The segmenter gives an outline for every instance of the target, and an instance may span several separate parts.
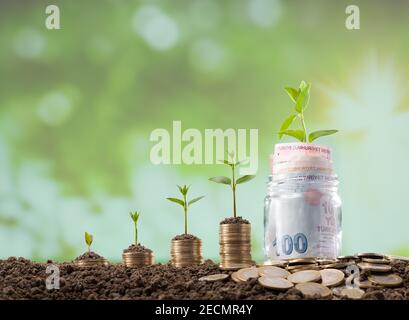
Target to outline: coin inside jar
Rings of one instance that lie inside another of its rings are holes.
[[[337,286],[343,283],[344,279],[345,276],[343,272],[337,269],[325,269],[320,271],[322,283],[322,285],[329,287]]]
[[[258,279],[259,284],[267,288],[276,290],[280,291],[284,291],[289,289],[293,287],[295,285],[286,279],[279,277],[269,277],[263,276]]]
[[[263,266],[258,268],[259,275],[262,276],[273,277],[288,278],[286,277],[291,273],[286,270],[278,267],[272,266]]]
[[[288,276],[287,279],[293,283],[298,284],[298,283],[315,282],[321,280],[321,275],[319,271],[313,270],[305,270],[297,272],[296,272]]]
[[[313,282],[309,282],[305,283],[299,283],[294,287],[298,290],[305,296],[308,297],[313,297],[317,296],[323,298],[328,298],[332,296],[332,293],[330,289],[326,287],[321,284]]]

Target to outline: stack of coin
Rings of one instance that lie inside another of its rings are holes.
[[[105,258],[97,259],[93,258],[95,259],[84,259],[78,260],[74,263],[78,266],[81,267],[93,267],[103,265],[108,265],[108,263]]]
[[[183,267],[187,266],[196,265],[202,263],[202,249],[201,240],[197,239],[189,239],[177,240],[173,239],[171,243],[171,262],[173,266],[179,267]]]
[[[233,223],[231,224],[220,224],[219,238],[220,250],[220,267],[223,269],[228,269],[241,268],[252,265],[253,263],[251,255],[251,225],[242,223]]]
[[[125,267],[139,267],[151,265],[154,263],[154,257],[152,251],[143,251],[139,252],[124,252],[122,255]]]

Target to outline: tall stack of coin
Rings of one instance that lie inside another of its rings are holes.
[[[220,250],[220,267],[224,269],[233,269],[236,267],[250,266],[252,264],[251,249],[251,225],[248,223],[232,223],[230,224],[220,224],[219,238]]]
[[[139,267],[151,265],[154,263],[154,256],[152,252],[153,251],[143,251],[141,252],[124,252],[122,255],[124,263],[126,267]]]
[[[173,266],[179,267],[183,267],[187,266],[196,265],[202,263],[202,247],[201,240],[196,238],[190,239],[182,239],[178,240],[174,238],[171,243],[171,262]]]

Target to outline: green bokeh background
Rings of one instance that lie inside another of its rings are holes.
[[[94,250],[113,261],[119,261],[123,250],[133,241],[133,230],[128,211],[141,209],[140,240],[154,251],[158,261],[169,260],[170,239],[183,231],[183,216],[180,208],[164,199],[177,194],[176,184],[191,184],[191,196],[207,195],[191,209],[190,230],[202,239],[205,258],[218,259],[218,222],[231,214],[231,200],[228,188],[210,183],[208,177],[227,173],[221,165],[184,165],[154,166],[149,159],[151,131],[157,128],[170,129],[174,120],[181,120],[183,128],[259,128],[259,168],[257,178],[238,190],[238,212],[252,221],[254,257],[261,261],[263,241],[263,202],[268,174],[268,155],[277,141],[276,132],[283,118],[290,113],[291,103],[282,89],[286,84],[296,86],[302,78],[313,84],[307,119],[310,129],[338,128],[340,134],[320,140],[334,149],[336,169],[341,180],[340,193],[343,200],[343,253],[370,251],[409,255],[409,205],[407,201],[409,186],[408,89],[409,3],[404,1],[353,1],[361,10],[361,29],[353,31],[345,29],[345,8],[351,1],[218,0],[135,1],[8,1],[0,2],[0,257],[21,256],[38,260],[71,260],[87,249],[83,240],[84,230],[94,234]],[[50,4],[57,4],[61,11],[61,30],[47,30],[45,26],[45,7]]]

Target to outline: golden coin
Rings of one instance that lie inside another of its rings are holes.
[[[320,265],[324,265],[331,264],[337,262],[337,260],[335,259],[317,259],[316,262]]]
[[[223,280],[229,277],[229,275],[225,274],[214,274],[210,275],[199,278],[199,281],[203,281],[212,282]]]
[[[341,296],[348,297],[346,298],[353,299],[361,299],[362,297],[365,293],[366,292],[358,288],[346,288],[341,291]]]
[[[293,287],[295,285],[289,281],[283,278],[279,277],[269,277],[263,276],[258,279],[259,284],[266,288],[273,289],[280,291],[284,291],[289,289]]]
[[[305,283],[300,283],[296,284],[295,288],[300,291],[304,296],[309,297],[313,297],[317,296],[323,298],[328,298],[332,296],[332,293],[330,289],[326,287],[321,284],[313,282],[307,282]]]
[[[337,260],[354,260],[360,258],[356,255],[347,255],[345,256],[341,256],[337,257]]]
[[[268,260],[264,262],[263,265],[267,266],[271,266],[284,267],[288,264],[288,261],[282,260]]]
[[[307,257],[305,258],[297,258],[288,260],[288,265],[290,266],[299,265],[308,264],[312,264],[316,262],[316,258],[312,257]]]
[[[352,265],[355,263],[353,262],[335,262],[335,263],[324,265],[322,267],[327,269],[328,268],[337,269],[341,269],[345,268],[350,265]]]
[[[321,275],[322,285],[329,287],[337,286],[343,283],[344,279],[345,276],[343,272],[337,269],[325,269],[320,271],[319,271]]]
[[[261,266],[263,267],[258,267],[258,271],[260,276],[273,277],[288,278],[286,277],[291,274],[287,270],[274,266]]]
[[[364,262],[376,264],[389,264],[390,262],[390,260],[386,259],[382,259],[366,258],[362,258],[361,261]]]
[[[383,286],[384,287],[397,287],[401,285],[403,281],[403,279],[399,276],[395,274],[389,274],[387,275],[372,275],[368,277],[368,280],[372,283]]]
[[[359,253],[357,256],[361,258],[368,258],[381,259],[385,258],[385,255],[378,253]]]
[[[402,256],[398,256],[390,255],[386,257],[389,259],[395,261],[404,261],[409,262],[409,257]]]
[[[320,280],[321,280],[321,275],[319,271],[313,270],[302,270],[304,271],[299,271],[292,274],[287,277],[287,279],[293,283],[298,284],[296,283],[316,282]]]
[[[238,270],[237,273],[237,277],[242,281],[246,281],[250,279],[251,278],[258,278],[259,276],[258,269],[255,267],[249,267],[251,268],[246,268]]]
[[[287,266],[287,270],[293,273],[298,271],[305,270],[319,270],[318,264],[314,263],[310,264],[305,264],[299,265]]]
[[[236,282],[237,283],[241,283],[245,281],[241,281],[238,277],[237,272],[233,272],[231,275],[232,280]]]
[[[361,289],[376,288],[380,288],[380,286],[378,286],[368,280],[360,280],[359,282],[359,286]]]
[[[365,271],[380,272],[387,272],[391,271],[392,267],[390,265],[378,264],[372,264],[364,262],[363,263],[359,263],[357,264],[359,268]]]

